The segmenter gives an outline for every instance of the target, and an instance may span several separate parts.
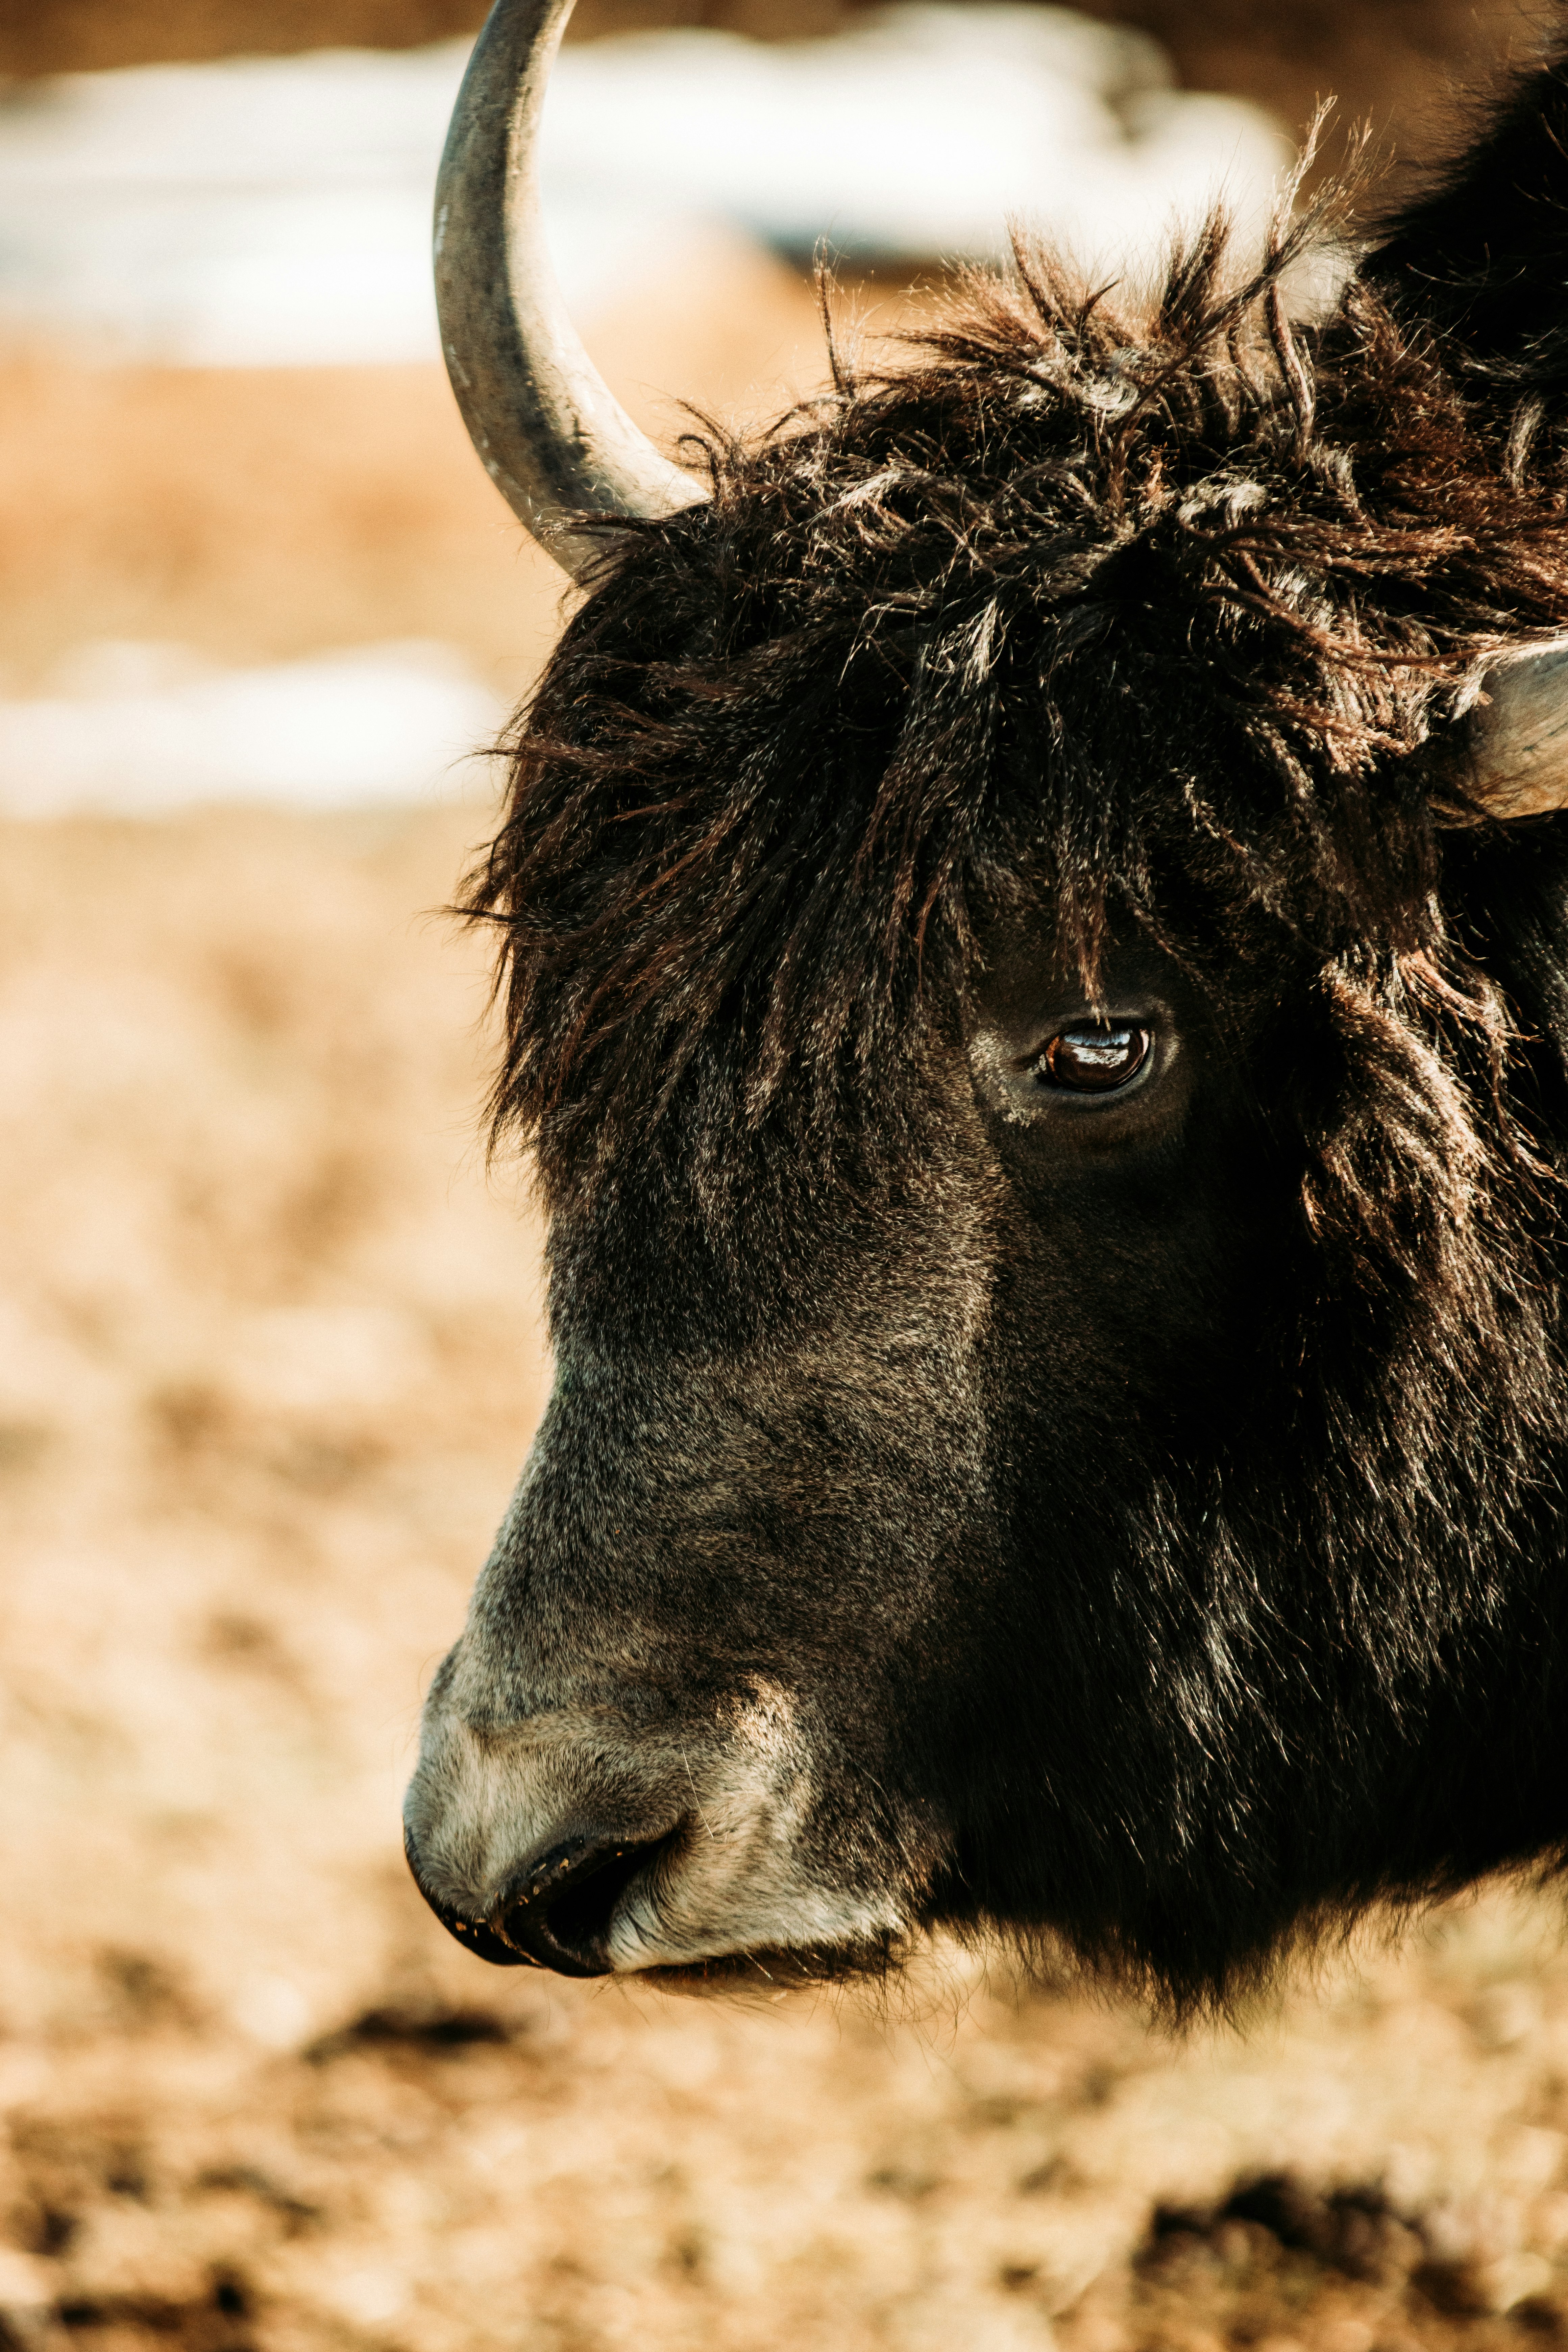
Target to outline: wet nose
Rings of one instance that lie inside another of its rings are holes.
[[[531,1957],[506,1944],[487,1923],[466,1916],[434,1895],[421,1870],[417,1850],[412,1832],[405,1828],[405,1855],[420,1895],[447,1931],[476,1955],[498,1966],[531,1965]]]
[[[485,1918],[468,1918],[430,1892],[411,1832],[405,1831],[405,1855],[416,1886],[443,1926],[468,1949],[498,1966],[540,1966],[567,1976],[587,1978],[611,1973],[607,1938],[616,1904],[634,1877],[675,1835],[637,1843],[588,1830],[556,1841],[519,1870]]]

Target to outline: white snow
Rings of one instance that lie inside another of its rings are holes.
[[[1195,215],[1224,184],[1248,215],[1256,214],[1292,151],[1277,125],[1246,101],[1176,90],[1165,55],[1148,37],[1048,6],[910,0],[828,39],[767,47],[730,33],[696,29],[610,39],[563,57],[551,92],[544,142],[546,199],[616,190],[629,212],[646,189],[684,210],[723,215],[771,244],[806,253],[822,234],[846,256],[987,259],[1005,254],[1010,214],[1046,228],[1088,257],[1111,261],[1158,240],[1172,214]]]
[[[1047,6],[911,0],[830,39],[775,46],[703,28],[607,38],[563,53],[547,103],[542,161],[547,219],[565,295],[580,317],[604,306],[700,222],[720,221],[784,250],[807,251],[820,235],[850,257],[984,258],[1002,251],[1009,213],[1047,228],[1100,267],[1148,249],[1173,212],[1192,216],[1222,185],[1244,216],[1257,215],[1290,149],[1278,125],[1244,101],[1175,90],[1162,52],[1144,37]],[[468,46],[451,42],[408,53],[338,52],[64,77],[0,93],[0,326],[81,335],[128,356],[218,364],[400,361],[437,354],[428,252],[433,179]]]
[[[620,37],[569,48],[558,62],[547,110],[542,171],[548,225],[567,303],[584,320],[718,227],[802,254],[821,236],[850,258],[984,259],[1003,251],[1009,215],[1047,230],[1100,271],[1132,267],[1157,248],[1173,215],[1192,218],[1222,189],[1245,222],[1259,217],[1290,149],[1279,126],[1243,102],[1175,90],[1162,52],[1145,37],[1046,6],[910,0],[832,39],[774,47],[706,29]],[[0,335],[78,337],[100,356],[223,365],[395,362],[437,356],[428,247],[433,182],[468,44],[400,54],[340,52],[76,76],[0,90]],[[460,788],[485,772],[469,755],[503,717],[489,691],[446,647],[400,643],[243,670],[212,670],[178,647],[117,645],[84,647],[37,698],[0,703],[0,814],[40,816],[99,810],[147,816],[210,799],[249,799],[316,808],[416,798]]]
[[[111,642],[80,648],[39,698],[0,702],[0,816],[39,818],[93,812],[145,818],[210,801],[256,801],[313,809],[426,799],[484,780],[485,765],[474,749],[492,740],[505,715],[498,700],[452,650],[423,640],[374,646],[246,669],[209,668],[181,646]]]

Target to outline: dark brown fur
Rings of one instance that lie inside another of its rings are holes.
[[[507,1024],[495,1128],[535,1145],[548,1208],[561,1381],[526,1483],[437,1692],[411,1818],[431,1852],[458,1853],[447,1752],[590,1694],[626,1731],[628,1773],[672,1720],[723,1775],[737,1696],[764,1682],[811,1720],[810,1868],[901,1920],[1064,1935],[1082,1956],[1187,2000],[1224,1996],[1308,1927],[1559,1853],[1568,1837],[1562,1174],[1568,1156],[1568,817],[1500,827],[1484,816],[1466,706],[1489,663],[1568,631],[1568,520],[1562,437],[1568,97],[1552,64],[1399,225],[1320,325],[1290,324],[1285,292],[1331,232],[1309,223],[1237,283],[1220,225],[1176,255],[1152,306],[1079,289],[1033,247],[1005,280],[966,280],[940,324],[746,447],[704,431],[710,502],[616,534],[514,739],[508,816],[467,902],[497,932]],[[1088,999],[1157,967],[1198,1075],[1184,1117],[1097,1157],[992,1113],[965,1041],[1079,974]],[[636,1898],[679,1921],[691,1860],[677,1829]],[[1529,204],[1507,194],[1526,132]],[[479,1902],[452,1860],[441,1900]]]
[[[863,1066],[910,996],[917,966],[968,938],[967,898],[994,868],[1028,867],[1089,956],[1110,894],[1158,921],[1162,875],[1196,870],[1219,903],[1260,907],[1325,950],[1375,939],[1397,954],[1422,948],[1440,825],[1463,811],[1469,778],[1449,760],[1412,761],[1488,655],[1568,624],[1568,546],[1556,471],[1506,474],[1431,339],[1360,288],[1325,334],[1285,323],[1279,282],[1312,240],[1290,236],[1257,278],[1227,289],[1219,225],[1175,259],[1152,320],[1076,291],[1040,254],[1022,249],[1012,282],[969,279],[942,327],[910,342],[894,370],[858,377],[840,361],[837,390],[754,447],[705,439],[713,503],[616,541],[599,589],[570,627],[517,739],[509,817],[473,887],[468,910],[500,923],[509,1041],[497,1118],[545,1142],[580,1118],[642,1118],[721,1005],[742,1002],[753,1030],[752,1113],[801,1061],[826,1086],[847,1042]]]

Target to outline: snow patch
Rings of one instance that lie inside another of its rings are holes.
[[[1222,188],[1244,221],[1258,218],[1292,148],[1272,119],[1242,100],[1177,90],[1163,51],[1144,36],[1050,7],[910,0],[831,38],[774,46],[702,27],[606,38],[567,49],[553,74],[542,147],[546,224],[567,302],[581,318],[606,306],[714,222],[790,254],[808,253],[820,236],[851,260],[990,259],[1004,252],[1010,215],[1050,232],[1099,271],[1147,257],[1175,215],[1192,219]],[[428,248],[435,171],[469,46],[457,41],[404,54],[346,51],[59,77],[0,93],[0,328],[79,337],[123,358],[216,365],[395,362],[438,355]]]
[[[503,706],[454,650],[436,643],[411,641],[383,644],[250,668],[214,669],[180,646],[110,642],[80,648],[59,667],[45,696],[0,702],[0,815],[41,818],[92,812],[149,817],[209,801],[255,801],[312,809],[411,801],[458,792],[485,775],[475,747],[492,740],[505,716]]]

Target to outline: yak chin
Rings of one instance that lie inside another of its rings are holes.
[[[784,1693],[760,1689],[726,1722],[723,1742],[628,1738],[624,1715],[607,1706],[561,1706],[500,1726],[468,1719],[451,1698],[462,1677],[447,1660],[427,1705],[421,1758],[405,1802],[405,1852],[420,1891],[451,1934],[477,1955],[500,1966],[537,1965],[571,1977],[630,1976],[670,1989],[765,1987],[884,1976],[899,1956],[909,1924],[882,1888],[868,1894],[832,1884],[810,1865],[814,1779]]]

